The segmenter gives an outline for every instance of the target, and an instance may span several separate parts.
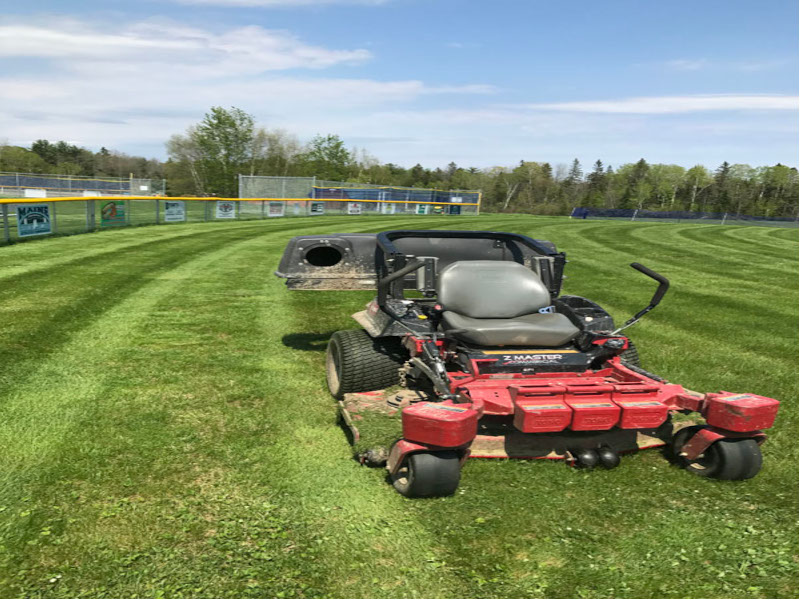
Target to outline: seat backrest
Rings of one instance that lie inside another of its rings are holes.
[[[471,318],[511,318],[535,312],[539,309],[551,305],[550,295],[547,289],[535,273],[521,264],[509,261],[477,260],[475,261],[460,261],[450,264],[439,273],[437,289],[439,302],[446,309]]]

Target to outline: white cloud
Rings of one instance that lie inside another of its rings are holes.
[[[691,71],[712,70],[720,72],[728,72],[732,71],[745,72],[754,72],[771,70],[785,66],[787,62],[786,60],[759,60],[737,61],[714,61],[704,58],[697,59],[680,59],[670,60],[663,63],[668,69],[680,71]]]
[[[117,34],[113,29],[97,25],[92,26],[70,19],[60,19],[53,22],[34,24],[9,24],[0,26],[0,57],[32,57],[52,60],[72,71],[101,72],[110,65],[114,71],[152,69],[180,70],[184,77],[193,74],[205,77],[301,68],[324,68],[339,64],[357,64],[372,58],[366,49],[340,50],[306,44],[286,31],[265,29],[258,26],[248,26],[217,33],[162,20],[150,20],[123,27]]]
[[[700,70],[708,67],[711,63],[706,59],[679,59],[675,60],[667,61],[666,65],[670,68],[678,70],[693,71]]]
[[[329,66],[359,64],[372,56],[364,49],[335,49],[307,44],[290,33],[251,26],[213,32],[169,21],[151,19],[116,29],[108,25],[53,18],[44,21],[9,23],[0,26],[0,59],[7,67],[0,79],[0,114],[4,114],[3,133],[11,143],[28,144],[39,138],[64,139],[91,147],[112,145],[123,150],[145,145],[162,155],[165,138],[198,121],[211,105],[240,106],[268,126],[282,126],[305,137],[321,132],[342,133],[340,126],[363,119],[377,110],[389,110],[430,96],[488,95],[498,91],[493,86],[476,83],[461,85],[430,85],[418,80],[377,80],[360,77],[326,77],[319,72]],[[15,75],[13,69],[14,58],[38,59],[42,65],[33,70],[29,63]],[[374,132],[380,136],[381,124],[374,123]],[[371,135],[366,129],[357,135]]]
[[[517,107],[533,110],[599,113],[638,114],[662,114],[710,111],[798,110],[798,97],[785,95],[721,95],[666,96],[660,97],[637,97],[615,100],[581,101],[576,102],[544,103],[517,105]]]

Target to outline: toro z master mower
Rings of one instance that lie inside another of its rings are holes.
[[[668,279],[635,262],[631,266],[659,283],[651,302],[619,328],[598,304],[578,296],[560,295],[565,256],[552,243],[509,232],[397,230],[373,234],[340,234],[294,237],[288,244],[276,274],[285,279],[290,290],[377,290],[377,297],[353,317],[361,328],[335,332],[329,340],[326,359],[327,381],[363,463],[387,468],[396,491],[410,497],[451,495],[458,486],[461,467],[468,457],[564,459],[579,467],[617,467],[620,453],[670,444],[676,460],[696,475],[731,480],[751,479],[761,469],[762,430],[772,426],[779,406],[776,400],[752,394],[723,392],[702,394],[682,388],[642,369],[634,345],[622,332],[659,304],[669,286]],[[675,413],[699,413],[700,419],[672,422]],[[367,442],[372,428],[383,433]]]

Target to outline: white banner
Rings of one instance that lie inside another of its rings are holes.
[[[310,215],[323,215],[325,211],[325,202],[311,202],[310,207]]]
[[[384,214],[394,214],[395,212],[395,204],[393,203],[381,203],[381,213]]]
[[[268,208],[268,217],[280,217],[284,216],[285,212],[285,202],[271,201],[270,200]]]
[[[164,218],[165,222],[182,222],[186,220],[185,203],[184,201],[172,201],[164,200]]]
[[[45,189],[26,188],[24,191],[24,197],[29,198],[47,198],[47,193]]]
[[[427,215],[429,211],[429,205],[423,204],[417,204],[416,209],[416,214],[421,215]]]
[[[216,219],[232,219],[236,218],[236,207],[235,202],[231,201],[217,201],[216,206]]]
[[[358,215],[362,214],[362,207],[361,203],[355,202],[349,202],[347,209],[347,214],[354,215]]]

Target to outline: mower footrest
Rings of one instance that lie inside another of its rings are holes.
[[[612,400],[613,386],[605,383],[575,382],[566,385],[565,401],[571,408],[573,412],[573,417],[569,428],[574,431],[588,431],[607,430],[617,425],[620,414],[620,408]]]
[[[509,390],[514,403],[514,425],[516,429],[526,433],[534,433],[557,432],[563,431],[572,422],[572,410],[564,401],[565,386],[552,383],[540,382],[532,382],[528,385],[511,386]]]
[[[527,400],[515,403],[514,422],[514,427],[525,433],[561,432],[570,424],[572,418],[572,410],[563,402],[543,400]]]
[[[618,426],[623,429],[639,429],[658,428],[667,418],[669,410],[668,406],[658,400],[659,386],[655,384],[627,382],[613,384],[614,390],[612,394],[612,399],[621,409],[621,416]]]

